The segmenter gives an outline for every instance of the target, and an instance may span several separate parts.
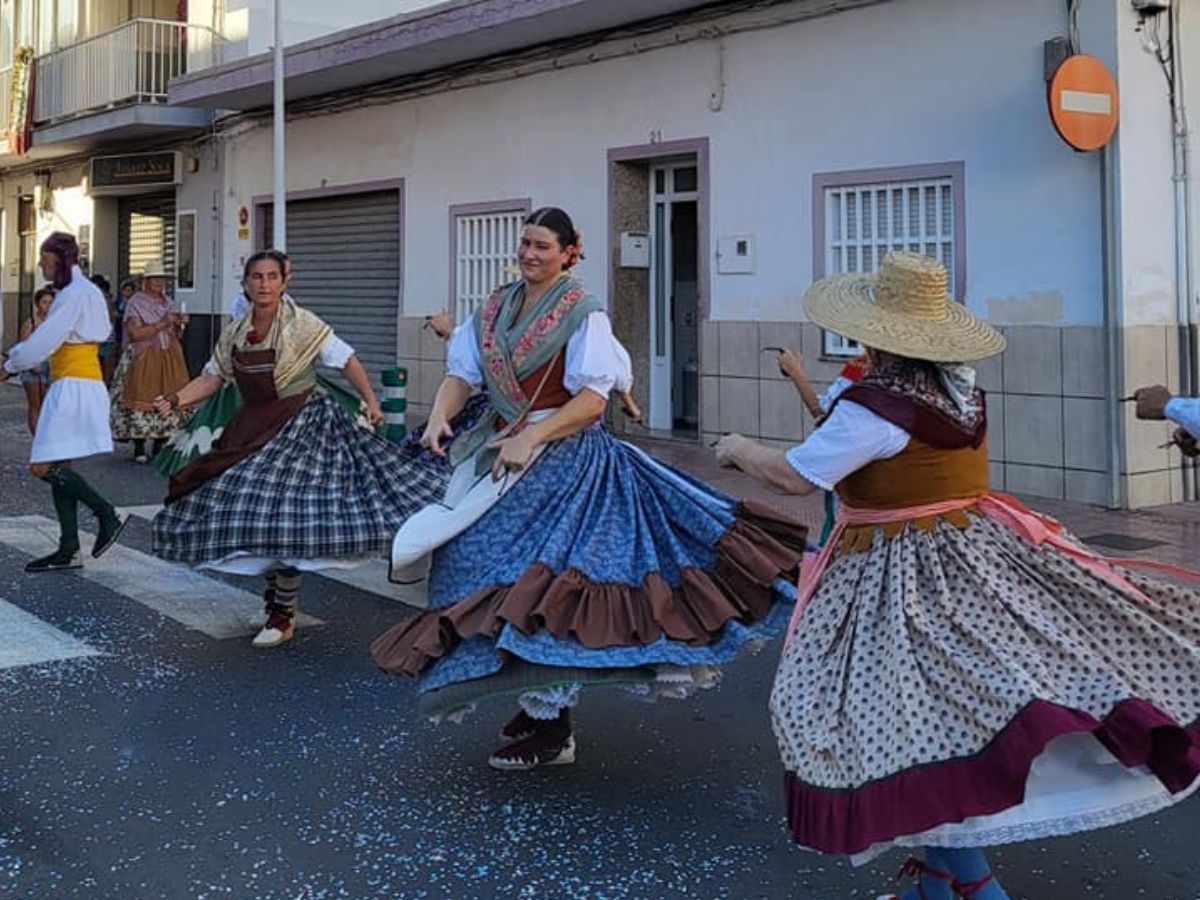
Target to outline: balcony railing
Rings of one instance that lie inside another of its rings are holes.
[[[187,72],[209,67],[221,63],[223,38],[208,28],[186,23],[148,19],[134,19],[103,33],[36,58],[33,119],[36,125],[44,125],[121,106],[142,103],[166,103],[169,80]]]

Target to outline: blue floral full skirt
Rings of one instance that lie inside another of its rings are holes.
[[[688,673],[720,667],[747,645],[781,635],[795,598],[794,577],[805,548],[806,527],[765,505],[737,501],[619,441],[597,425],[551,446],[507,493],[475,523],[435,552],[429,577],[427,611],[392,628],[373,643],[373,657],[384,670],[418,677],[423,712],[452,715],[487,697],[510,696],[580,684],[616,684],[649,693],[655,684],[688,682]]]

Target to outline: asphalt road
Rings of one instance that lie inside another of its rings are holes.
[[[20,569],[28,557],[9,542],[0,546],[0,664],[0,897],[103,900],[393,898],[870,898],[897,885],[898,852],[862,869],[797,850],[788,842],[782,818],[779,765],[765,707],[777,646],[731,665],[720,687],[687,701],[647,705],[602,691],[587,695],[576,717],[580,760],[573,766],[520,774],[492,772],[483,762],[508,711],[488,708],[458,725],[431,726],[416,717],[413,685],[375,670],[366,651],[372,638],[409,612],[386,597],[321,577],[306,577],[302,607],[325,624],[302,630],[294,644],[268,653],[249,648],[250,624],[242,635],[217,639],[164,614],[151,602],[164,582],[183,573],[149,564],[149,523],[138,518],[121,539],[128,552],[103,578],[93,570],[28,577]],[[1200,806],[1194,799],[1165,814],[1089,835],[997,849],[991,856],[1012,896],[1042,900],[1198,900],[1200,868],[1195,852]],[[0,530],[16,516],[52,516],[47,487],[23,474],[28,445],[20,389],[0,385]],[[156,504],[164,487],[152,470],[132,464],[126,447],[111,458],[89,459],[80,469],[119,505]],[[3,666],[37,645],[33,633],[71,658]],[[227,584],[257,593],[253,579],[226,579]]]

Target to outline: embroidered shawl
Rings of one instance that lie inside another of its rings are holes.
[[[169,299],[164,296],[159,298],[140,290],[129,298],[124,315],[125,323],[134,318],[143,326],[155,325],[163,319],[172,311]],[[165,329],[144,340],[136,341],[129,337],[132,358],[137,358],[150,348],[168,349],[175,336],[172,329]]]
[[[493,435],[498,417],[516,423],[528,411],[533,399],[525,394],[519,382],[551,361],[564,347],[589,314],[603,309],[602,303],[576,279],[566,276],[557,281],[524,317],[516,319],[525,297],[524,284],[521,280],[499,287],[475,313],[473,325],[479,348],[484,379],[491,406],[473,429],[456,440],[451,449],[451,463],[456,466],[474,453]]]
[[[289,299],[282,299],[270,329],[263,342],[251,346],[248,335],[253,329],[253,312],[248,314],[229,324],[222,332],[212,359],[222,377],[228,381],[234,378],[233,353],[235,348],[239,350],[272,348],[276,350],[274,382],[281,395],[292,392],[286,390],[294,381],[315,379],[315,361],[323,345],[332,334],[332,329],[315,314],[298,306]]]
[[[868,370],[859,382],[846,389],[838,399],[858,403],[922,441],[936,447],[948,449],[968,447],[979,448],[986,436],[985,392],[971,384],[970,388],[955,381],[953,395],[936,363],[898,357],[881,368]]]

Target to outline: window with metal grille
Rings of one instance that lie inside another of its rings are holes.
[[[888,252],[907,249],[935,258],[947,268],[949,288],[960,298],[964,282],[962,270],[962,164],[948,164],[897,170],[880,170],[815,177],[815,197],[821,205],[816,218],[819,242],[814,255],[814,274],[819,277],[844,273],[875,271]],[[858,343],[828,331],[823,334],[823,354],[836,357],[854,356],[862,352]]]
[[[530,203],[527,199],[494,203],[451,206],[451,295],[454,299],[455,323],[465,322],[496,287],[518,277],[511,271],[516,265],[516,252],[523,220],[530,210]]]

